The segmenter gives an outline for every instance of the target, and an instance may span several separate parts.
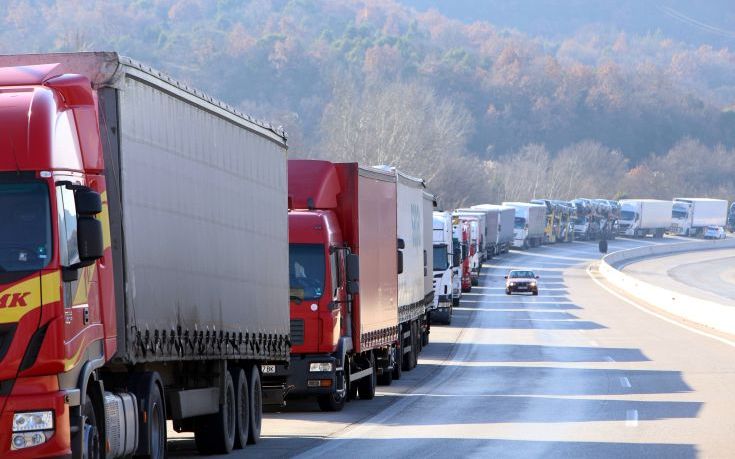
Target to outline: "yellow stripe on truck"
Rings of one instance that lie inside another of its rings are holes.
[[[55,271],[42,275],[40,284],[38,276],[34,276],[26,280],[1,291],[0,292],[0,324],[9,323],[17,323],[23,316],[44,304],[52,303],[60,300],[60,271]],[[43,292],[43,298],[41,298],[41,292]]]

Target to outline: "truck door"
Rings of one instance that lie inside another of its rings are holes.
[[[99,310],[99,292],[97,287],[96,270],[96,264],[77,270],[77,276],[66,275],[62,276],[65,325],[64,340],[65,341],[67,365],[71,368],[77,362],[73,361],[81,357],[80,352],[87,344],[95,340],[103,338]],[[56,187],[59,238],[59,253],[62,266],[72,266],[80,261],[77,240],[77,215],[73,190],[64,185],[60,185]]]

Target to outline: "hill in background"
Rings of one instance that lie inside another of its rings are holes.
[[[575,8],[559,8],[560,1],[544,0],[533,2],[536,15],[526,15],[530,2],[472,1],[440,2],[436,1],[274,0],[217,0],[59,1],[12,0],[0,5],[0,51],[7,53],[113,49],[161,69],[255,115],[282,123],[290,134],[291,156],[321,157],[393,164],[427,178],[448,204],[516,198],[524,199],[550,192],[563,199],[581,193],[625,195],[633,193],[663,196],[673,191],[735,196],[733,147],[735,142],[735,54],[726,47],[733,39],[722,25],[707,26],[713,17],[694,19],[684,2],[662,2],[664,6],[635,2],[571,1]],[[550,185],[513,189],[519,179],[518,166],[534,181]],[[714,19],[728,21],[734,9],[724,1]],[[724,159],[727,164],[705,166],[702,157]],[[686,166],[701,170],[698,174],[681,173]],[[601,21],[610,13],[614,20]]]

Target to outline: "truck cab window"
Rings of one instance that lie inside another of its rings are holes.
[[[51,215],[48,188],[44,182],[0,182],[0,213],[2,220],[0,227],[0,273],[7,272],[33,271],[45,267],[50,261],[52,250],[51,223]]]
[[[73,191],[62,185],[63,186],[57,186],[56,191],[58,216],[59,238],[59,246],[60,262],[62,266],[71,266],[80,262],[77,238],[77,217]]]
[[[321,298],[324,291],[325,271],[325,249],[323,244],[299,244],[293,243],[289,245],[289,269],[290,287],[292,294],[306,300],[313,300]]]

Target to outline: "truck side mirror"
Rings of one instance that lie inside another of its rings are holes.
[[[360,276],[359,269],[359,256],[356,254],[348,254],[346,257],[346,276],[348,281],[358,281]]]
[[[399,238],[397,240],[397,249],[400,250],[405,249],[405,242],[403,239]]]
[[[104,252],[102,223],[93,217],[82,215],[78,217],[77,228],[77,239],[80,261],[81,266],[88,266],[94,263],[98,259],[102,257]]]
[[[400,249],[397,252],[397,272],[398,274],[402,274],[404,269],[403,257],[403,253]]]
[[[99,193],[86,187],[78,187],[74,193],[74,198],[76,210],[78,215],[96,215],[102,211],[102,206],[101,197]]]
[[[452,263],[453,261],[453,267],[459,267],[461,264],[461,253],[460,255],[459,251],[457,251],[453,253]]]
[[[359,292],[359,283],[357,280],[347,281],[347,292],[352,295],[360,293]]]

